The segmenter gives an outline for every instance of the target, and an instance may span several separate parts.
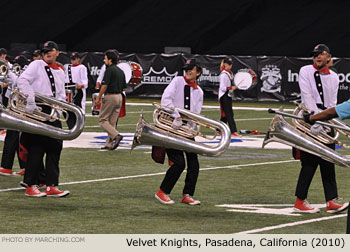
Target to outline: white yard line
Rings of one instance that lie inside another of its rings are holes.
[[[127,176],[98,179],[88,180],[79,181],[67,182],[60,183],[60,185],[64,185],[81,184],[99,182],[118,180],[128,179],[133,178],[149,177],[153,176],[164,175],[165,173],[166,172],[161,172],[159,173],[143,174]],[[202,168],[199,170],[203,171],[207,170],[226,169],[239,169],[242,167],[257,166],[261,165],[274,164],[279,164],[283,163],[296,162],[296,160],[286,160],[282,161],[266,162],[260,163],[246,164],[216,167],[212,167]],[[16,187],[18,188],[14,188],[0,189],[0,192],[6,192],[11,191],[24,190],[24,188],[22,187]]]
[[[288,223],[272,226],[256,229],[239,232],[233,234],[249,234],[267,231],[277,229],[288,227],[290,227],[300,225],[317,222],[330,220],[333,219],[345,217],[348,215],[346,214],[339,214],[341,215],[336,215],[325,217],[324,217],[313,219]]]

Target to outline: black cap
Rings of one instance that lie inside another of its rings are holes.
[[[196,65],[197,67],[197,68],[201,69],[200,65],[197,63],[196,59],[192,58],[188,60],[187,60],[183,68],[183,70],[192,70]]]
[[[0,56],[6,54],[7,55],[8,54],[6,49],[4,48],[0,48]]]
[[[223,62],[228,64],[231,65],[233,64],[233,61],[231,57],[228,57],[224,58]]]
[[[70,57],[73,61],[74,60],[77,58],[81,58],[78,52],[73,52]]]
[[[48,52],[54,49],[59,50],[58,46],[55,42],[51,41],[48,41],[44,43],[42,47],[41,52]]]
[[[324,44],[319,44],[315,46],[311,54],[311,56],[315,55],[316,54],[323,53],[321,52],[326,51],[329,55],[330,53],[330,49]]]
[[[34,50],[32,54],[32,57],[37,57],[41,55],[41,53],[39,49],[35,50]]]
[[[23,68],[24,66],[29,64],[28,58],[26,56],[22,55],[18,55],[17,57],[16,55],[14,62],[17,63]]]

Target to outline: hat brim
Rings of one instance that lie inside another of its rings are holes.
[[[186,70],[191,70],[197,65],[195,64],[188,64],[190,65],[186,65],[181,69]]]

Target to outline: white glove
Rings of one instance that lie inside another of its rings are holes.
[[[27,102],[25,110],[25,112],[32,114],[34,111],[39,111],[41,110],[37,107],[35,102]]]
[[[179,117],[175,119],[174,120],[172,124],[172,128],[176,130],[180,129],[180,128],[182,125],[182,121],[181,117]]]
[[[318,124],[313,124],[315,125],[312,125],[310,130],[312,134],[317,135],[319,135],[321,133],[326,133],[323,128],[322,125]]]

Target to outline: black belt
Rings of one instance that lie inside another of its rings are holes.
[[[119,92],[107,92],[109,93],[104,93],[107,94],[122,94]]]

